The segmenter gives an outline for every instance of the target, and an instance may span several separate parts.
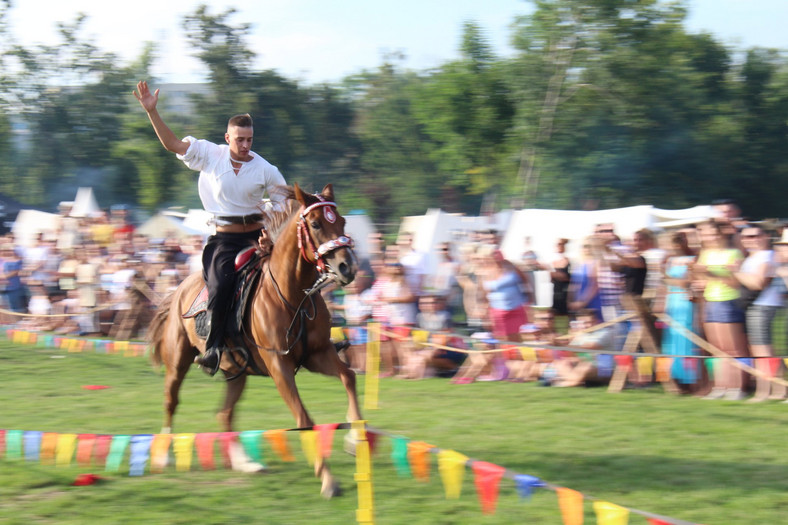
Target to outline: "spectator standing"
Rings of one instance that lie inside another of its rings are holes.
[[[745,396],[744,390],[745,384],[743,374],[730,363],[732,358],[745,357],[747,353],[747,344],[744,326],[745,316],[737,301],[740,297],[739,284],[734,275],[739,270],[743,257],[740,251],[732,246],[719,223],[709,222],[703,226],[702,235],[703,246],[693,270],[693,276],[701,284],[705,301],[704,316],[704,331],[709,342],[727,354],[729,358],[720,359],[714,375],[714,386],[705,399],[742,400]]]
[[[4,302],[6,307],[13,312],[24,312],[26,308],[25,301],[25,292],[21,277],[23,266],[23,261],[16,253],[12,244],[8,243],[2,245],[0,256],[1,273],[0,274],[0,286],[2,286],[2,294],[5,300]]]
[[[598,277],[602,260],[601,242],[598,237],[591,236],[584,239],[581,248],[580,260],[571,275],[569,291],[569,310],[574,313],[584,309],[591,309],[597,311],[597,317],[601,316],[602,302]]]
[[[566,255],[566,246],[569,240],[561,237],[556,244],[556,254],[552,261],[550,274],[553,291],[552,308],[555,315],[564,316],[568,316],[568,294],[571,277],[570,269],[571,265],[570,261]]]
[[[770,285],[775,276],[776,266],[774,253],[771,249],[769,236],[759,226],[751,225],[741,231],[742,244],[749,254],[742,264],[740,271],[735,273],[737,280],[743,285],[742,298],[748,303],[752,300],[751,304],[742,304],[745,309],[747,335],[751,354],[755,361],[754,366],[766,376],[770,376],[770,358],[774,356],[772,344],[772,324],[778,311],[784,306],[780,283],[775,288]],[[749,401],[754,402],[763,401],[770,398],[783,399],[787,393],[784,386],[775,384],[764,378],[756,377],[756,387],[754,395]]]

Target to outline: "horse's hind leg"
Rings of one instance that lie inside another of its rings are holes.
[[[174,351],[173,355],[167,359],[166,367],[164,393],[165,395],[164,407],[165,411],[164,422],[162,433],[172,433],[174,415],[179,403],[179,392],[185,376],[188,371],[193,359],[193,350],[191,350],[187,340],[185,338],[172,347]]]
[[[233,428],[234,408],[241,396],[246,384],[247,376],[243,375],[226,383],[225,398],[223,407],[217,414],[217,418],[222,429],[226,432],[231,432]],[[244,472],[259,472],[265,469],[264,465],[253,461],[245,452],[242,445],[236,441],[231,442],[229,452],[231,464],[233,470]],[[225,376],[229,375],[225,371]]]

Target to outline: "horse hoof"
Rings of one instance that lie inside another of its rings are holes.
[[[338,483],[333,483],[328,486],[321,489],[321,495],[326,499],[330,499],[341,496],[342,490]]]

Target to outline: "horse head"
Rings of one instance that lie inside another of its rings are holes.
[[[333,188],[331,184],[326,185],[320,194],[312,194],[304,193],[296,183],[293,189],[294,197],[301,205],[298,220],[298,237],[300,250],[303,258],[316,266],[321,273],[328,275],[343,287],[353,281],[358,267],[357,258],[353,250],[353,240],[344,234],[345,220],[338,212],[334,199]]]

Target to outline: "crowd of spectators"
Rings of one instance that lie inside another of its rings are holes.
[[[667,378],[659,379],[667,390],[701,395],[708,399],[740,400],[750,396],[751,401],[786,398],[786,389],[768,378],[782,376],[782,359],[774,359],[773,328],[778,312],[784,312],[788,263],[788,231],[778,224],[766,226],[741,219],[734,203],[719,203],[717,218],[659,234],[643,228],[630,238],[620,239],[613,224],[596,224],[592,235],[582,240],[576,260],[566,256],[569,239],[556,239],[554,254],[535,254],[526,243],[522,257],[506,260],[500,250],[500,239],[496,231],[472,232],[464,241],[437,245],[440,264],[432,274],[427,273],[426,256],[413,250],[412,233],[401,235],[395,245],[383,246],[379,238],[373,239],[369,266],[342,298],[334,294],[328,299],[339,322],[346,322],[352,342],[363,342],[364,332],[357,328],[372,319],[383,326],[381,375],[413,378],[433,374],[454,376],[453,382],[464,383],[480,380],[540,381],[555,386],[573,386],[611,382],[612,356],[600,357],[597,353],[553,352],[551,361],[526,359],[516,350],[497,350],[522,342],[616,352],[674,356]],[[536,272],[549,272],[553,305],[536,307]],[[624,380],[633,387],[647,386],[657,379],[656,369],[649,375],[633,365]],[[711,355],[744,358],[762,374],[746,374],[730,359],[715,359],[711,372],[700,357]],[[364,368],[363,345],[355,344],[351,353],[351,366]],[[418,344],[424,330],[430,334],[430,345]]]
[[[500,233],[493,230],[470,232],[460,241],[437,244],[437,265],[430,271],[427,256],[414,248],[413,233],[405,232],[387,247],[379,233],[368,238],[369,255],[353,284],[324,294],[337,324],[344,325],[353,345],[347,354],[354,369],[364,370],[365,323],[376,320],[384,327],[381,345],[382,375],[416,379],[433,375],[451,377],[458,383],[486,380],[539,381],[546,385],[571,386],[609,382],[612,365],[594,353],[553,352],[550,359],[530,359],[517,349],[522,342],[578,349],[641,352],[674,356],[665,387],[714,399],[785,399],[786,389],[768,377],[782,377],[781,360],[774,359],[774,322],[784,310],[788,269],[788,228],[744,221],[732,202],[719,203],[716,219],[658,234],[642,229],[629,238],[619,238],[613,224],[597,224],[590,236],[579,241],[556,239],[554,254],[535,254],[526,238],[521,256],[505,259],[500,249]],[[122,207],[83,218],[71,217],[64,208],[55,229],[42,233],[23,247],[9,235],[0,238],[0,321],[6,325],[73,335],[97,335],[130,339],[142,337],[158,301],[190,274],[201,270],[202,236],[156,239],[136,233]],[[689,356],[708,356],[704,345],[690,339],[694,333],[728,356],[751,359],[759,374],[745,374],[729,359],[717,359],[711,375],[703,361]],[[633,367],[626,380],[633,386],[649,385],[657,375],[645,376]],[[552,305],[536,306],[537,286],[551,286]],[[577,257],[566,256],[572,241],[582,245],[573,247]],[[537,278],[541,271],[549,273],[549,284]],[[777,335],[784,339],[784,324]]]
[[[69,216],[69,208],[62,208],[55,228],[38,234],[27,243],[17,243],[11,233],[0,238],[0,318],[4,324],[34,330],[52,331],[59,334],[109,336],[128,339],[142,336],[153,311],[153,306],[191,272],[199,270],[203,238],[196,236],[179,241],[174,238],[153,239],[147,236],[136,234],[125,209],[119,208],[78,218]]]

